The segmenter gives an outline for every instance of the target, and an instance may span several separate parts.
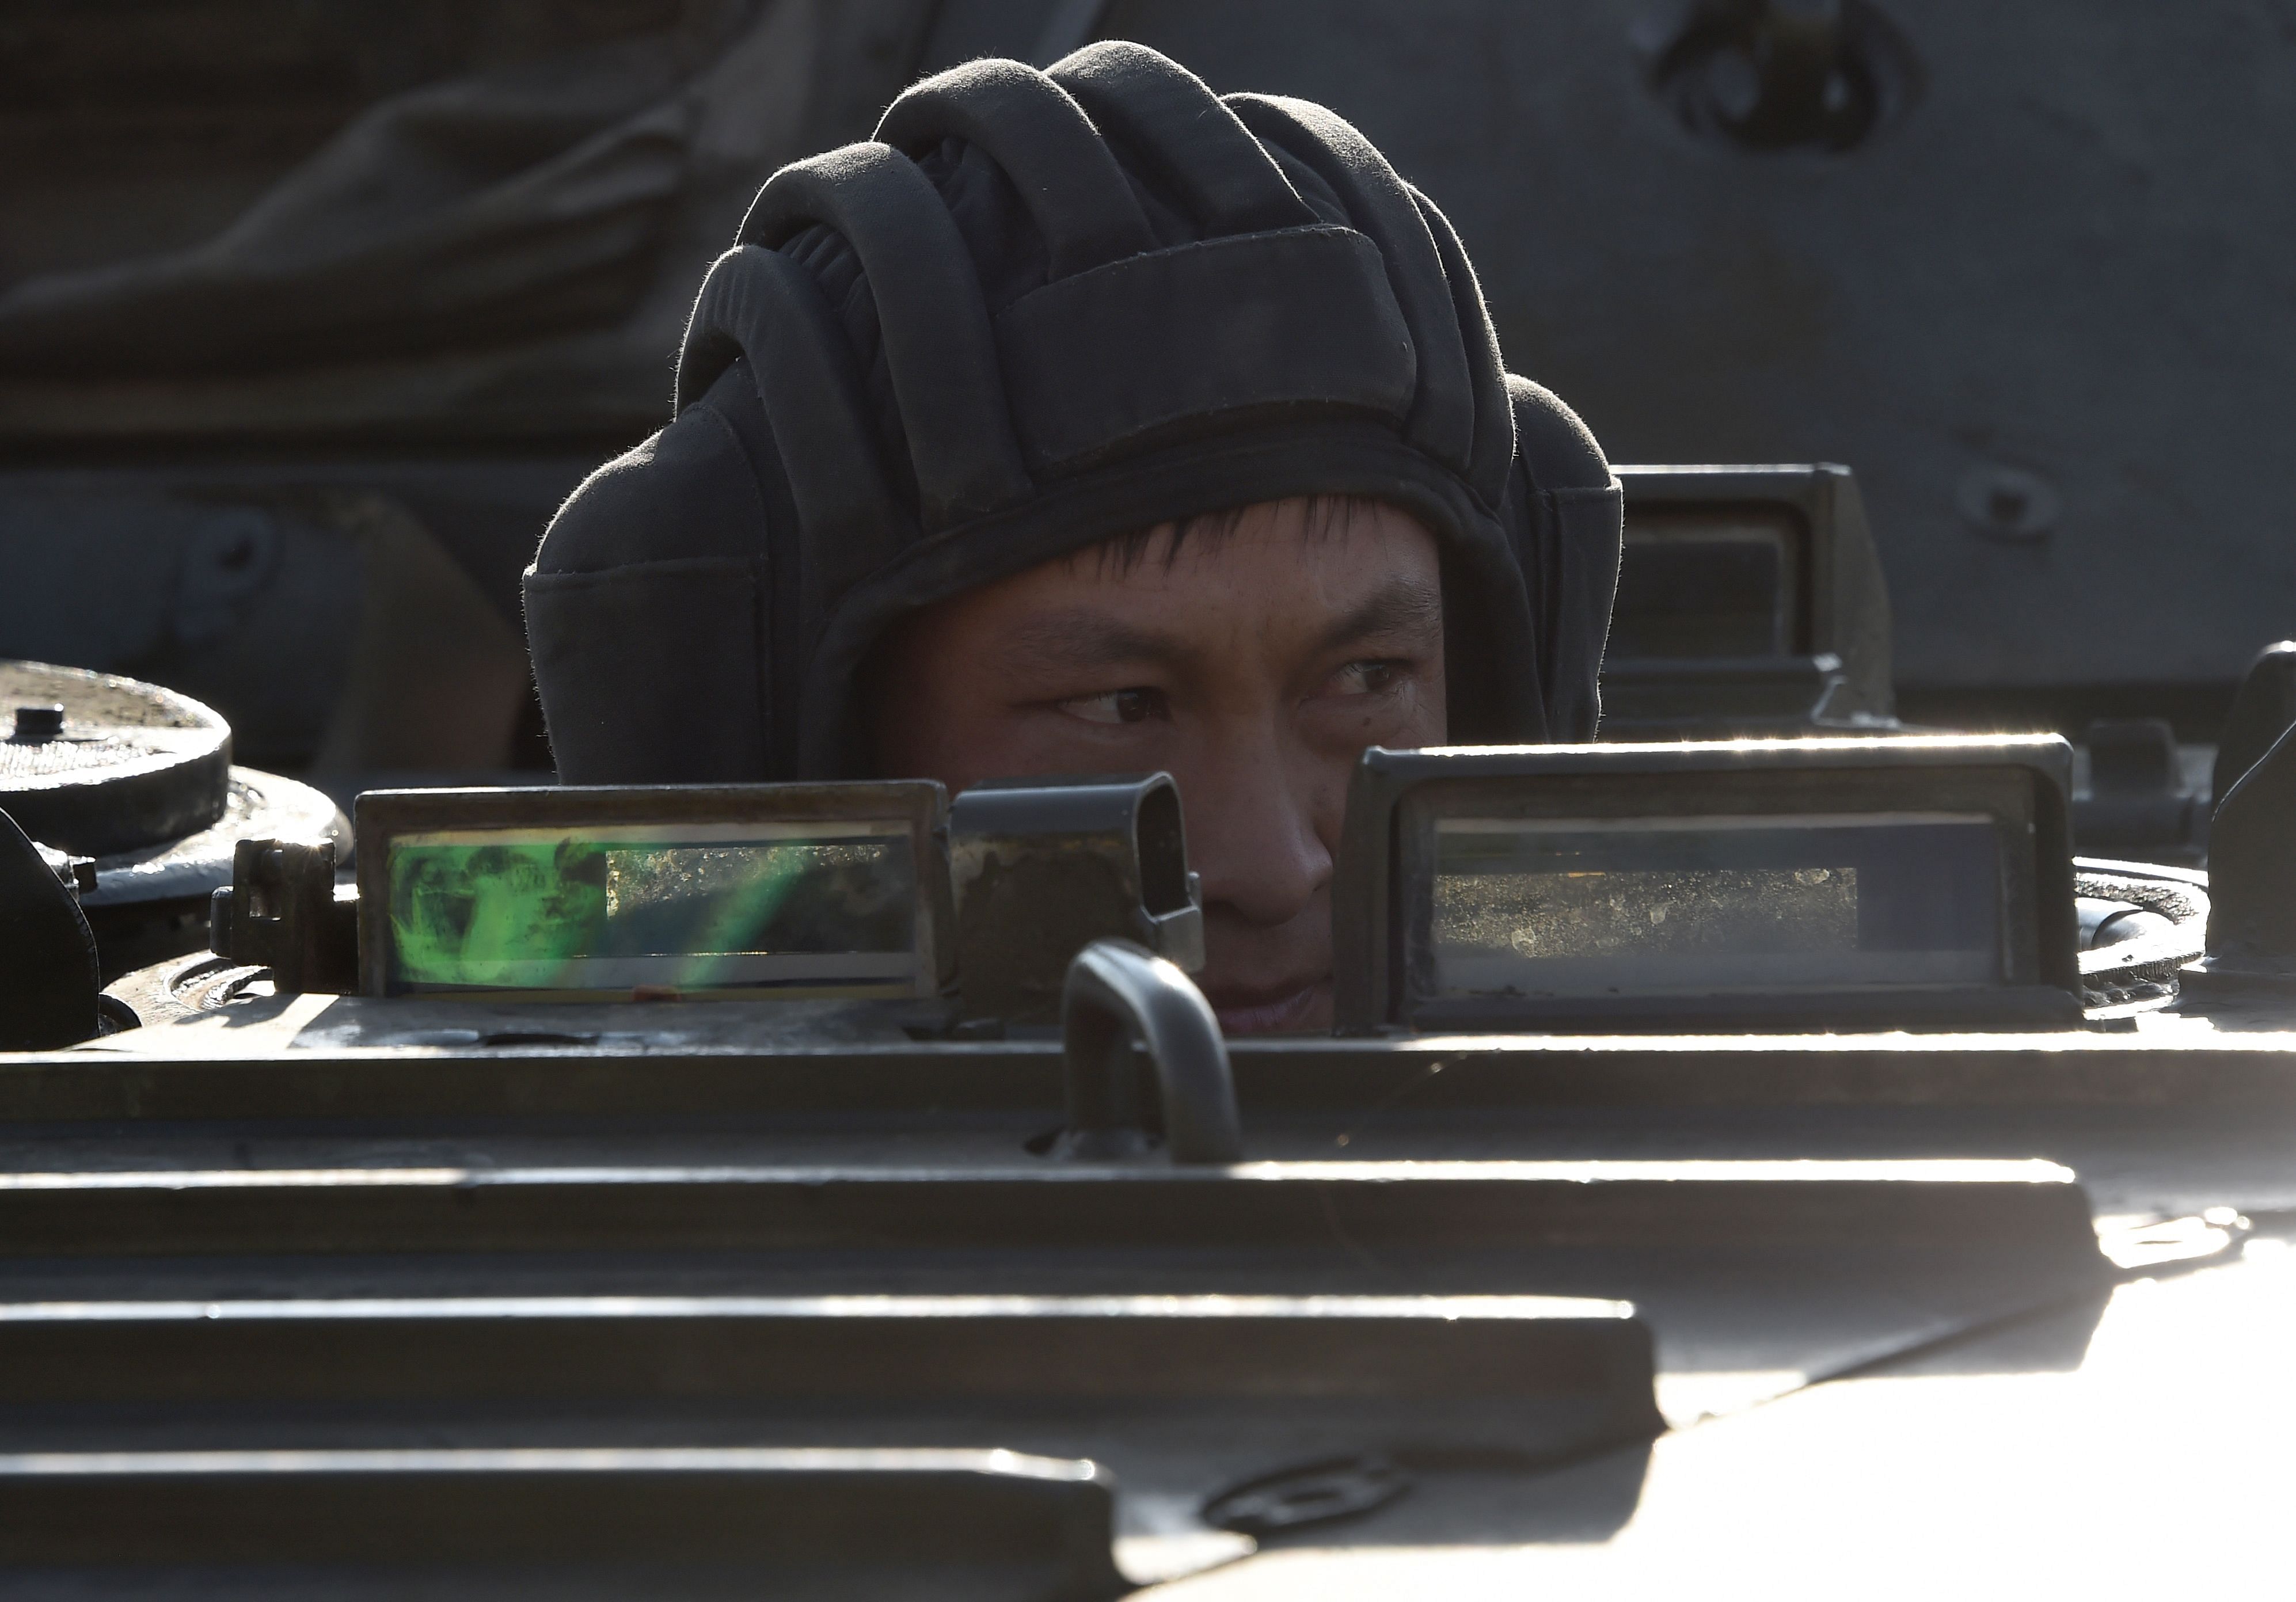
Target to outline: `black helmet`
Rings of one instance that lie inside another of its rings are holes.
[[[1176,62],[1136,44],[1103,42],[1040,71],[1012,61],[980,60],[921,82],[892,103],[873,139],[787,167],[771,177],[700,291],[677,365],[673,423],[588,478],[554,518],[524,588],[532,657],[562,779],[573,783],[859,777],[868,760],[857,691],[870,649],[899,615],[1109,537],[1246,503],[1309,494],[1377,497],[1415,514],[1443,549],[1450,737],[1464,743],[1592,739],[1598,669],[1620,554],[1620,493],[1592,435],[1552,394],[1505,372],[1472,270],[1447,219],[1345,121],[1315,103],[1247,94],[1219,97]]]

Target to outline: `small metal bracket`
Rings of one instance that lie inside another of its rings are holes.
[[[2179,862],[2197,860],[2196,824],[2205,823],[2204,809],[2185,779],[2173,727],[2163,719],[2113,718],[2091,721],[2082,740],[2088,753],[2088,787],[2071,797],[2075,846],[2085,854],[2111,858]]]
[[[1196,876],[1188,870],[1179,796],[1168,774],[994,781],[964,791],[948,810],[948,843],[957,931],[958,979],[965,1017],[1049,1025],[1058,1019],[1071,959],[1092,940],[1128,939],[1192,973],[1203,966],[1202,895]]]
[[[1154,1146],[1138,1056],[1144,1054],[1157,1086],[1164,1146],[1175,1164],[1227,1164],[1242,1160],[1240,1125],[1231,1066],[1216,1016],[1197,985],[1172,963],[1130,942],[1102,938],[1078,952],[1068,968],[1061,1001],[1068,1124],[1052,1148],[1055,1156],[1093,1160],[1142,1156]]]
[[[268,839],[241,839],[234,846],[233,885],[214,892],[210,910],[210,946],[216,953],[239,963],[271,968],[276,993],[348,993],[357,982],[357,900],[355,891],[336,886],[336,848],[332,841],[293,842]]]
[[[2296,642],[2284,640],[2266,646],[2251,664],[2242,682],[2220,737],[2213,772],[2210,805],[2221,804],[2236,783],[2266,755],[2290,727],[2296,724]]]
[[[96,863],[93,858],[71,854],[35,841],[35,849],[57,877],[78,898],[94,892],[98,887]]]
[[[2233,786],[2218,805],[2210,832],[2210,908],[2204,961],[2185,971],[2187,984],[2199,990],[2255,982],[2284,987],[2296,981],[2296,728],[2290,728]]]

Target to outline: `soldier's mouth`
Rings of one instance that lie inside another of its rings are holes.
[[[1214,1010],[1225,1034],[1234,1034],[1297,1031],[1321,1027],[1328,1005],[1331,981],[1322,978],[1291,992],[1254,997],[1212,996]]]

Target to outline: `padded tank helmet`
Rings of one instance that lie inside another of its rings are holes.
[[[1506,372],[1468,258],[1445,217],[1349,125],[1321,105],[1257,94],[1223,96],[1146,47],[1107,41],[1040,71],[1012,61],[980,60],[919,83],[891,104],[874,137],[775,174],[700,291],[677,364],[673,422],[586,481],[554,518],[524,585],[532,660],[562,779],[567,782],[730,781],[867,776],[864,669],[873,646],[901,615],[1097,542],[1171,520],[1294,495],[1371,496],[1410,511],[1438,537],[1443,553],[1450,737],[1461,743],[1589,740],[1620,541],[1620,492],[1592,435],[1554,396]]]

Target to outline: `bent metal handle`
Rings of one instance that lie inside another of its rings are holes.
[[[1133,1048],[1145,1051],[1160,1096],[1166,1145],[1175,1163],[1220,1164],[1242,1160],[1240,1126],[1230,1062],[1217,1018],[1201,991],[1179,967],[1127,940],[1099,939],[1081,949],[1066,971],[1062,1006],[1069,1127],[1057,1149],[1072,1157],[1105,1157],[1136,1154],[1147,1147]]]

